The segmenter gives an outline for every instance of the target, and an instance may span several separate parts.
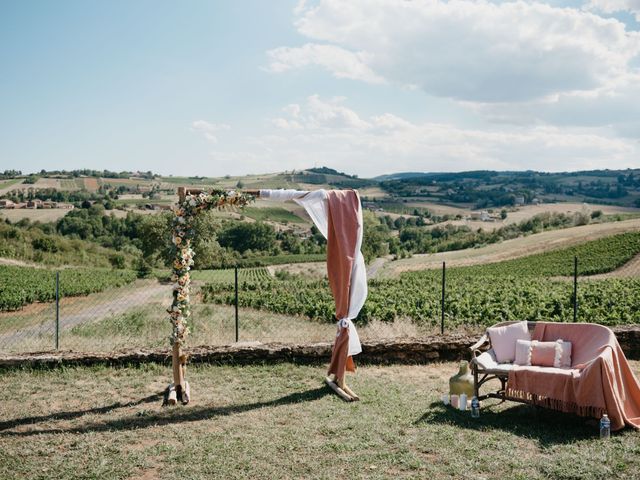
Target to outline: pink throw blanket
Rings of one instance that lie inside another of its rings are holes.
[[[336,318],[339,320],[347,317],[349,309],[351,278],[356,252],[359,225],[357,216],[360,206],[359,198],[355,190],[332,190],[328,192],[328,228],[327,265],[329,283],[334,297],[336,309]],[[337,336],[334,345],[328,373],[335,374],[336,378],[342,378],[346,370],[355,372],[355,366],[352,357],[348,356],[349,336],[349,328],[339,326]]]
[[[570,324],[547,322],[538,322],[532,336],[532,340],[545,341],[553,341],[560,339],[571,342],[573,346],[571,369],[530,366],[516,366],[510,371],[507,387],[507,395],[560,411],[599,418],[606,412],[610,418],[613,431],[622,429],[626,424],[640,429],[640,385],[635,377],[615,336],[609,328],[595,324]]]

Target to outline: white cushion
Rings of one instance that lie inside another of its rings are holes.
[[[516,343],[518,339],[527,340],[531,340],[526,320],[509,325],[497,327],[491,327],[487,329],[491,342],[492,348],[495,352],[496,359],[498,363],[511,363],[515,360],[516,350]]]
[[[508,363],[504,364],[501,364],[496,361],[495,352],[491,349],[485,352],[484,352],[475,359],[476,363],[484,370],[495,370],[507,372],[513,368],[513,365]]]
[[[514,364],[522,366],[527,366],[531,365],[531,341],[520,339],[516,341],[516,348]]]

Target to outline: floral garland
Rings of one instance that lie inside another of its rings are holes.
[[[183,345],[189,333],[187,321],[191,313],[190,308],[190,276],[189,272],[193,263],[194,252],[191,245],[194,234],[193,223],[199,212],[213,208],[236,207],[245,205],[256,198],[251,195],[230,191],[214,190],[208,193],[187,194],[184,200],[177,205],[173,210],[175,214],[172,225],[172,243],[176,246],[171,279],[173,283],[173,301],[171,306],[167,311],[170,315],[170,319],[173,329],[170,339],[171,345],[177,344]]]

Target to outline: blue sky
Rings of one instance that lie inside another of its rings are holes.
[[[25,171],[85,168],[120,170],[146,170],[175,175],[236,175],[280,171],[325,165],[365,177],[398,171],[447,171],[477,169],[534,169],[546,171],[640,167],[640,0],[590,0],[586,2],[513,2],[368,0],[299,2],[295,1],[137,1],[4,1],[0,2],[0,169],[17,168]]]

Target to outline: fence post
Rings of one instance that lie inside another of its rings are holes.
[[[56,299],[56,311],[55,332],[55,349],[58,350],[59,348],[59,270],[56,273],[56,293],[55,291]]]
[[[578,269],[578,257],[574,255],[574,277],[573,308],[573,323],[577,322],[577,311],[578,307],[577,294]]]
[[[235,324],[235,342],[237,343],[239,340],[239,328],[238,299],[239,295],[238,294],[238,267],[236,264],[235,269]]]
[[[441,310],[441,334],[444,334],[445,312],[445,297],[446,275],[446,262],[443,261],[442,270],[442,287]]]

